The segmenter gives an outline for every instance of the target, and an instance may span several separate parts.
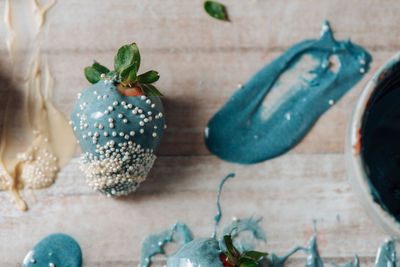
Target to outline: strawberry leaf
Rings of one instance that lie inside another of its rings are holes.
[[[159,80],[160,77],[158,72],[153,70],[152,70],[138,76],[138,79],[137,79],[139,83],[146,83],[148,84],[153,83]]]
[[[139,50],[136,44],[132,43],[133,44],[122,46],[118,51],[114,59],[114,67],[116,71],[120,73],[125,69],[133,65],[132,69],[137,73],[138,70],[140,65],[140,55]]]
[[[204,8],[208,15],[209,15],[214,18],[225,21],[228,21],[228,18],[225,6],[218,2],[212,1],[205,1],[204,4]]]
[[[108,68],[102,65],[95,61],[94,62],[92,66],[92,67],[98,71],[102,74],[106,74],[105,75],[109,73],[111,71]]]
[[[242,263],[238,266],[241,267],[258,267],[258,264],[255,262],[244,262],[246,263]]]
[[[268,253],[261,252],[255,251],[249,251],[245,252],[240,256],[244,258],[248,258],[252,259],[256,261],[263,257],[268,255]]]
[[[146,96],[163,96],[163,94],[161,92],[160,93],[156,87],[150,84],[140,84],[141,89],[143,90]]]
[[[101,78],[101,74],[103,74],[97,70],[93,67],[90,66],[85,68],[84,71],[85,76],[88,81],[93,84],[99,82]]]
[[[134,80],[136,79],[137,71],[136,72],[136,67],[133,65],[131,65],[121,71],[120,76],[120,80],[121,78],[122,83],[128,84]]]

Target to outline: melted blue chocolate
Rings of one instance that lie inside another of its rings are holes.
[[[363,77],[364,73],[368,71],[371,58],[367,51],[349,41],[341,42],[334,40],[329,24],[325,22],[322,29],[322,34],[320,40],[307,40],[294,45],[282,55],[263,68],[232,96],[229,100],[214,116],[209,122],[205,130],[205,143],[209,150],[222,159],[233,162],[245,164],[251,164],[263,161],[280,155],[286,152],[296,145],[308,132],[320,116],[335,103]],[[301,60],[304,55],[310,56],[316,63],[308,72],[300,76],[272,106],[263,107],[263,102],[273,90],[281,76],[292,69]],[[332,63],[336,56],[339,62],[339,68],[336,73],[332,68]]]
[[[65,234],[60,233],[56,233],[48,236],[41,240],[32,250],[28,252],[23,261],[23,267],[48,267],[52,266],[59,267],[80,267],[82,264],[82,255],[80,247],[78,243],[71,237]]]
[[[361,148],[362,156],[370,182],[372,195],[375,201],[391,214],[400,222],[400,135],[400,62],[393,65],[384,73],[380,76],[376,87],[368,103],[363,119],[361,131]]]
[[[175,242],[181,242],[182,244],[186,244],[193,240],[193,234],[189,228],[185,224],[178,222],[170,229],[165,230],[159,233],[153,234],[149,236],[144,240],[142,244],[141,255],[141,259],[139,267],[148,267],[151,261],[151,257],[157,254],[161,254],[165,255],[163,247],[166,243],[174,241]]]
[[[214,231],[212,235],[212,238],[216,238],[216,231],[221,218],[222,214],[220,203],[220,199],[221,193],[223,186],[228,179],[230,178],[234,178],[235,176],[236,175],[232,173],[228,175],[221,181],[221,182],[218,188],[216,203],[217,207],[217,213],[215,217],[214,216],[215,223],[214,227]]]
[[[395,242],[394,240],[390,240],[386,242],[385,242],[378,250],[375,262],[375,267],[396,267],[397,265],[396,253]]]

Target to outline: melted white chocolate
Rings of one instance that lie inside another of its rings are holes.
[[[37,48],[30,54],[31,59],[28,65],[25,59],[20,63],[13,63],[13,70],[26,71],[26,78],[22,81],[13,73],[14,85],[21,95],[9,97],[7,106],[4,111],[3,126],[0,142],[0,190],[5,190],[11,193],[19,209],[26,210],[27,206],[20,194],[20,189],[36,189],[48,187],[53,184],[60,168],[66,165],[75,151],[75,138],[67,120],[63,114],[50,102],[54,81],[47,63],[42,64],[39,41],[34,37],[34,44],[28,46]],[[16,34],[27,34],[23,29],[19,33],[13,24],[13,15],[9,0],[7,0],[5,21],[8,27],[8,40],[14,40],[7,43],[8,49],[12,59],[14,55],[14,42]],[[37,36],[43,25],[47,11],[55,4],[54,0],[44,8],[39,6],[36,0],[32,0],[32,16],[38,28],[33,35]]]

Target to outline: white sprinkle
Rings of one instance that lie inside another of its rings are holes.
[[[146,96],[142,95],[141,98],[141,100],[145,100],[146,98]]]
[[[290,114],[289,112],[285,114],[285,116],[287,120],[291,120],[291,112]]]
[[[94,123],[94,127],[97,128],[98,127],[98,123],[96,123],[98,122]]]
[[[108,97],[108,95],[103,95],[103,99],[109,98]]]
[[[243,87],[243,84],[239,83],[238,85],[237,83],[237,88],[240,89]]]
[[[113,118],[109,118],[108,121],[111,123],[114,121]]]
[[[119,113],[121,114],[118,114],[119,119],[120,118],[123,118],[123,114]]]
[[[82,136],[84,140],[85,139],[88,137],[85,135]]]
[[[165,124],[164,127],[164,129],[167,129],[167,124]]]
[[[139,114],[143,113],[143,110],[142,109],[138,109],[138,113],[141,113]]]
[[[129,104],[127,105],[130,110],[133,106],[132,104],[131,104]]]
[[[146,123],[149,121],[146,117],[144,120],[145,124]]]
[[[145,116],[146,115],[142,114],[141,113],[140,118],[145,118]]]
[[[55,264],[51,262],[49,263],[49,267],[55,267]]]
[[[104,127],[101,123],[99,126],[99,129],[103,129]]]
[[[118,101],[114,101],[113,104],[115,106],[119,105],[118,104]]]
[[[132,109],[132,114],[136,115],[137,114],[137,110],[135,108],[133,111]]]
[[[140,133],[143,134],[144,133],[144,129],[140,129]]]
[[[332,99],[328,101],[329,105],[333,105],[334,103],[334,99],[333,101]]]
[[[114,109],[111,105],[110,107],[109,105],[108,110],[113,111]]]
[[[135,134],[134,130],[133,132],[132,130],[130,133],[131,136],[134,136]]]
[[[156,124],[154,127],[154,129],[157,129],[158,128]]]
[[[110,128],[114,128],[114,124],[112,123],[110,123],[109,126]]]
[[[147,100],[146,101],[147,104],[151,104],[151,100],[149,99]]]
[[[115,131],[113,131],[112,134],[112,136],[117,136],[117,132]]]
[[[92,135],[92,132],[88,132],[88,136],[91,137],[92,137],[93,133]]]
[[[105,113],[106,115],[110,113],[109,112],[107,109],[104,113]]]
[[[78,100],[79,99],[82,97],[82,93],[78,93],[77,96]]]
[[[144,126],[144,122],[142,121],[140,121],[139,124],[140,126]]]
[[[108,137],[107,136],[109,135],[108,132],[104,132],[104,136]]]
[[[95,137],[98,137],[99,135],[98,131],[97,133],[96,131],[94,134]]]
[[[129,139],[129,135],[127,133],[124,138],[127,140]]]
[[[154,103],[150,106],[153,108],[155,108],[155,104]]]
[[[128,121],[125,117],[125,119],[123,119],[123,121],[125,124],[129,122]]]
[[[120,136],[124,136],[125,134],[122,132],[119,133]]]
[[[70,125],[74,124],[73,123],[70,119],[69,124]]]
[[[361,68],[360,71],[360,73],[365,73],[365,69],[363,68]]]
[[[97,99],[101,99],[101,98],[100,94],[98,97],[97,95]]]
[[[100,77],[103,78],[105,78],[105,74],[103,72]]]
[[[155,137],[157,136],[157,133],[155,132],[153,132],[152,136]]]
[[[121,102],[122,105],[126,105],[126,102],[124,101]]]

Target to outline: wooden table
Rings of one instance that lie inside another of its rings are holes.
[[[122,45],[134,41],[138,43],[142,56],[142,70],[155,69],[162,75],[157,87],[167,96],[163,99],[166,108],[168,128],[160,146],[158,159],[148,179],[135,194],[123,199],[109,199],[89,189],[78,167],[78,153],[61,172],[55,184],[50,188],[23,195],[31,207],[26,213],[17,210],[6,192],[0,192],[0,266],[19,266],[28,250],[44,236],[54,232],[65,232],[76,238],[82,247],[85,266],[137,266],[140,253],[141,240],[149,234],[172,226],[177,219],[190,225],[197,237],[209,236],[212,231],[217,186],[223,177],[232,171],[238,176],[225,185],[221,200],[224,214],[222,225],[226,224],[234,217],[263,216],[262,225],[269,241],[259,246],[260,250],[273,251],[281,255],[297,244],[304,245],[312,234],[312,219],[316,219],[321,254],[326,258],[341,263],[352,259],[355,252],[359,255],[363,266],[373,266],[376,250],[385,238],[385,234],[371,222],[359,205],[348,184],[343,154],[346,128],[353,105],[363,86],[375,70],[400,49],[400,6],[397,1],[343,0],[328,1],[220,0],[228,6],[231,23],[221,22],[206,16],[200,0],[155,0],[139,1],[59,0],[47,17],[47,33],[42,46],[43,53],[47,55],[56,83],[53,100],[56,106],[68,117],[76,94],[89,85],[83,75],[83,69],[95,59],[111,67],[115,51]],[[203,130],[208,120],[237,89],[237,84],[246,82],[254,73],[293,44],[305,39],[318,39],[321,26],[325,19],[330,21],[338,41],[351,36],[352,41],[365,47],[373,56],[372,68],[362,81],[325,114],[301,143],[284,156],[258,164],[247,166],[227,163],[210,154],[204,145]],[[305,254],[297,253],[287,266],[302,266],[305,261]],[[6,47],[3,41],[0,52],[0,58],[2,65],[8,61]],[[0,38],[5,39],[6,32],[4,26],[0,28]],[[5,0],[0,0],[0,10],[4,10]],[[160,267],[164,260],[159,257],[156,265]]]

